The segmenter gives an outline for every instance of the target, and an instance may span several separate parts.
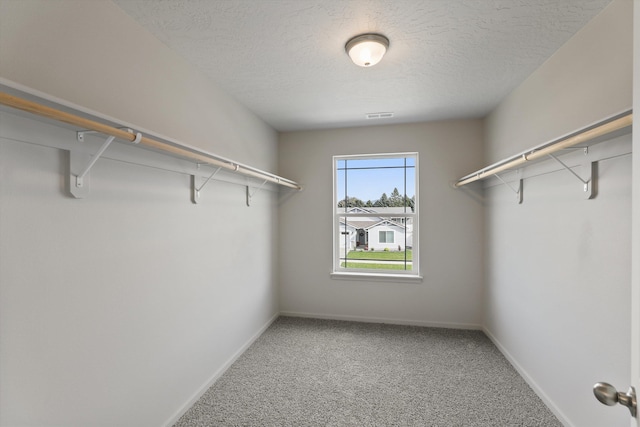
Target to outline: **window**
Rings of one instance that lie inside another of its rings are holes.
[[[379,242],[382,243],[394,243],[394,232],[392,231],[379,231]]]
[[[391,154],[344,156],[334,156],[334,233],[334,273],[377,275],[385,276],[392,275],[418,276],[418,202],[417,198],[418,176],[418,153],[398,153]]]

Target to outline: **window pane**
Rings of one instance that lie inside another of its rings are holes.
[[[338,160],[336,171],[336,198],[339,210],[345,211],[350,207],[386,207],[405,208],[399,212],[413,212],[415,196],[415,158],[404,158],[381,159],[358,159]]]
[[[412,218],[402,217],[400,222],[387,218],[339,216],[339,259],[341,268],[356,269],[395,270],[412,270],[412,229],[406,225],[412,223]]]

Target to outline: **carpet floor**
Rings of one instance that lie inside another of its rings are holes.
[[[235,426],[479,426],[487,427],[518,426],[562,426],[559,422],[482,331],[473,331],[285,317],[279,317],[174,426],[176,427]]]

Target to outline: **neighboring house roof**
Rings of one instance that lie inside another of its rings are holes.
[[[348,208],[347,213],[372,213],[375,212],[369,209],[371,208],[358,207],[351,207],[353,208]]]
[[[351,226],[357,229],[362,228],[367,230],[381,224],[385,223],[405,229],[405,225],[399,222],[386,218],[379,217],[375,218],[358,217],[358,219],[351,219],[347,222],[347,226]],[[347,213],[370,214],[382,213],[387,214],[397,214],[400,218],[405,212],[405,207],[353,207],[348,209]],[[340,222],[344,225],[345,221],[341,218]]]
[[[388,224],[392,226],[396,226],[400,228],[407,228],[403,224],[384,218],[380,218],[372,221],[370,220],[364,220],[360,221],[356,220],[349,220],[346,225],[355,229],[361,229],[369,230],[373,228],[384,224]],[[342,218],[339,223],[345,224],[345,222]]]
[[[362,229],[368,229],[377,224],[381,221],[379,220],[372,221],[368,220],[360,220],[362,221],[354,220],[350,220],[345,224],[356,229],[364,228]],[[346,222],[345,221],[341,219],[340,223],[344,224]]]
[[[370,218],[364,217],[359,217],[351,219],[345,222],[344,217],[341,216],[340,223],[352,228],[369,230],[377,226],[385,224],[392,226],[396,226],[403,229],[407,229],[405,225],[401,223],[385,217]],[[400,216],[405,213],[405,212],[403,207],[353,207],[348,209],[347,213],[370,214],[382,213],[387,214],[399,214]]]
[[[353,207],[347,209],[346,213],[370,213],[377,214],[375,213],[388,214],[397,214],[401,216],[406,213],[413,213],[409,207],[405,208],[406,207]]]
[[[369,208],[369,207],[365,209],[370,209],[370,212],[376,213],[393,214],[398,214],[400,215],[406,213],[413,213],[410,207],[404,208],[406,207],[373,207]]]
[[[366,227],[367,230],[378,226],[386,224],[404,229],[406,227],[402,224],[388,219],[382,219],[382,220],[377,222],[377,223],[370,225],[367,229]]]

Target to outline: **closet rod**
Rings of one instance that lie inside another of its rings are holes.
[[[584,143],[599,137],[603,136],[632,125],[633,114],[630,112],[623,116],[588,129],[566,138],[561,138],[551,142],[541,147],[532,149],[522,154],[517,155],[499,162],[461,178],[453,184],[457,188],[463,186],[472,182],[492,176],[506,170],[515,168],[528,162],[542,158],[560,150],[572,147],[581,143]]]
[[[142,135],[139,144],[141,145],[204,164],[216,166],[248,176],[258,178],[266,181],[298,190],[303,188],[294,181],[254,168],[224,160],[215,155],[193,149],[188,149],[162,142]],[[136,139],[136,134],[128,131],[111,126],[50,107],[5,93],[0,92],[0,104],[8,106],[23,111],[69,124],[86,130],[90,130],[131,142]]]

